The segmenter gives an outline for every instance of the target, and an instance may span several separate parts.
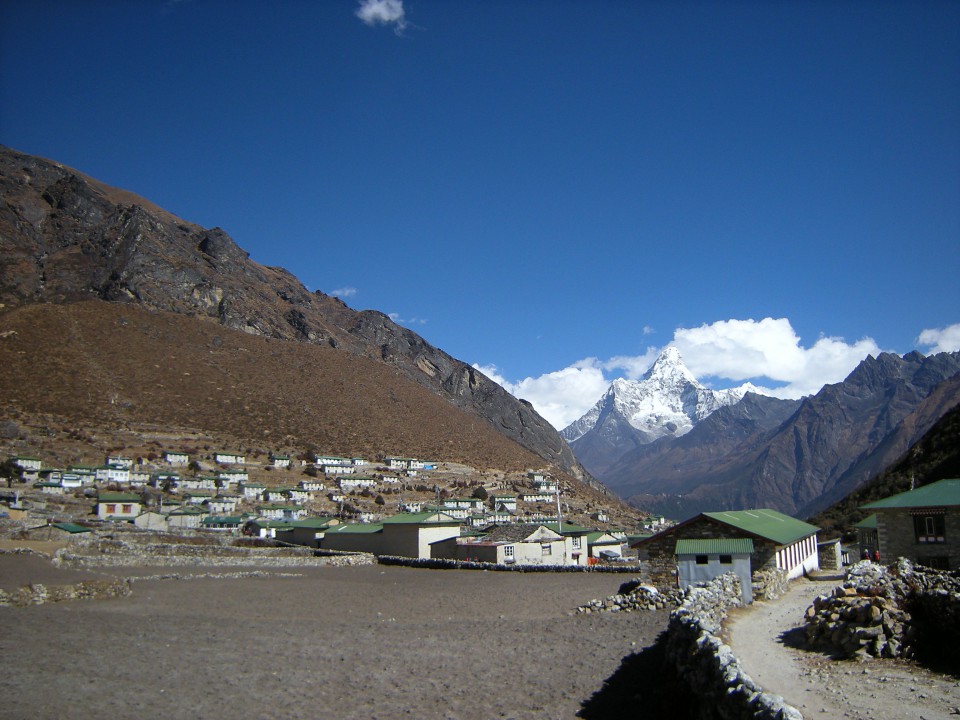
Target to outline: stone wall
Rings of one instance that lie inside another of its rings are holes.
[[[11,592],[0,590],[0,606],[22,607],[55,602],[123,597],[131,593],[130,582],[126,579],[82,581],[75,584],[47,586],[39,583],[31,584]]]
[[[932,558],[943,558],[951,569],[960,569],[960,512],[949,510],[944,517],[945,532],[944,536],[946,543],[920,543],[916,541],[913,516],[902,510],[878,510],[878,534],[880,546],[886,556],[883,560],[904,557],[915,563],[931,564]]]
[[[412,558],[404,556],[396,556],[378,555],[377,560],[380,564],[435,569],[468,569],[513,572],[543,572],[566,573],[572,572],[605,573],[621,574],[626,573],[636,574],[641,570],[640,566],[621,564],[584,566],[570,565],[539,565],[505,564],[437,558]]]
[[[789,588],[788,574],[785,570],[777,568],[756,570],[752,576],[753,599],[758,600],[769,601],[774,600],[785,595]]]
[[[260,547],[238,546],[226,543],[212,543],[194,544],[178,542],[164,542],[144,543],[130,537],[98,538],[79,546],[74,546],[58,551],[53,558],[54,566],[77,569],[108,567],[192,566],[245,567],[255,566],[288,567],[370,564],[376,563],[372,555],[359,553],[330,557],[318,556],[314,550],[304,547]]]
[[[741,605],[741,592],[739,580],[735,574],[726,574],[700,587],[691,588],[681,607],[671,613],[666,639],[665,655],[668,663],[684,686],[697,698],[700,718],[704,720],[802,720],[802,714],[777,695],[764,692],[742,669],[731,648],[720,640],[719,634],[728,609]]]
[[[863,659],[871,657],[912,657],[919,651],[941,645],[949,653],[956,655],[956,647],[960,642],[960,575],[917,567],[902,558],[889,568],[864,560],[851,568],[844,583],[830,594],[818,597],[807,611],[805,632],[809,643],[816,647],[826,648],[842,656]]]

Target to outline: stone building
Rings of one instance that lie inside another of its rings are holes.
[[[749,510],[702,513],[654,535],[635,542],[630,546],[637,550],[640,561],[647,566],[652,582],[662,587],[676,587],[681,581],[678,562],[683,558],[684,565],[683,581],[704,581],[733,570],[748,558],[750,574],[762,569],[783,569],[791,579],[819,568],[817,548],[817,527],[770,509]],[[737,544],[729,544],[733,540],[751,540],[750,549],[747,553]],[[702,547],[702,552],[689,553],[690,548]],[[711,542],[689,543],[693,540]],[[730,551],[736,545],[737,552]]]
[[[865,504],[860,508],[876,512],[877,539],[882,560],[892,562],[901,556],[915,563],[936,569],[951,570],[960,569],[960,479],[945,479],[877,501]]]

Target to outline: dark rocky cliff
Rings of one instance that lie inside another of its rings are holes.
[[[100,299],[192,316],[255,335],[328,346],[388,364],[398,372],[486,422],[512,440],[574,476],[590,480],[556,430],[524,402],[519,401],[475,369],[440,350],[379,312],[353,310],[337,299],[318,292],[311,293],[286,269],[258,265],[220,228],[207,229],[182,220],[128,192],[112,188],[60,164],[0,147],[0,302],[8,309],[35,303],[67,303],[88,299]]]

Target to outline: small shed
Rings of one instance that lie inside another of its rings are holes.
[[[704,582],[708,582],[721,575],[732,572],[739,576],[741,587],[741,596],[744,604],[752,603],[752,582],[751,555],[754,551],[754,544],[751,538],[696,538],[694,539],[677,539],[675,549],[675,554],[681,588]]]

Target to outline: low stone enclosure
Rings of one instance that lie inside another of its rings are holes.
[[[431,569],[462,569],[530,573],[580,573],[584,572],[593,573],[636,574],[642,571],[639,565],[625,564],[595,565],[584,566],[572,565],[540,565],[506,564],[458,560],[379,555],[376,559],[378,564],[387,565],[395,565],[418,568]]]
[[[844,583],[828,595],[817,597],[806,613],[805,637],[811,646],[830,651],[837,657],[865,659],[872,657],[894,658],[923,656],[938,662],[953,660],[953,671],[960,671],[956,650],[960,642],[960,574],[913,566],[909,561],[902,558],[888,568],[865,560],[850,568]]]
[[[130,532],[119,532],[109,535],[94,534],[55,553],[52,563],[58,567],[77,569],[147,566],[208,566],[237,567],[269,565],[273,567],[288,567],[375,564],[372,554],[358,553],[319,556],[315,550],[304,546],[278,546],[274,543],[242,538],[223,538],[207,535],[198,536],[182,535],[161,536]]]

